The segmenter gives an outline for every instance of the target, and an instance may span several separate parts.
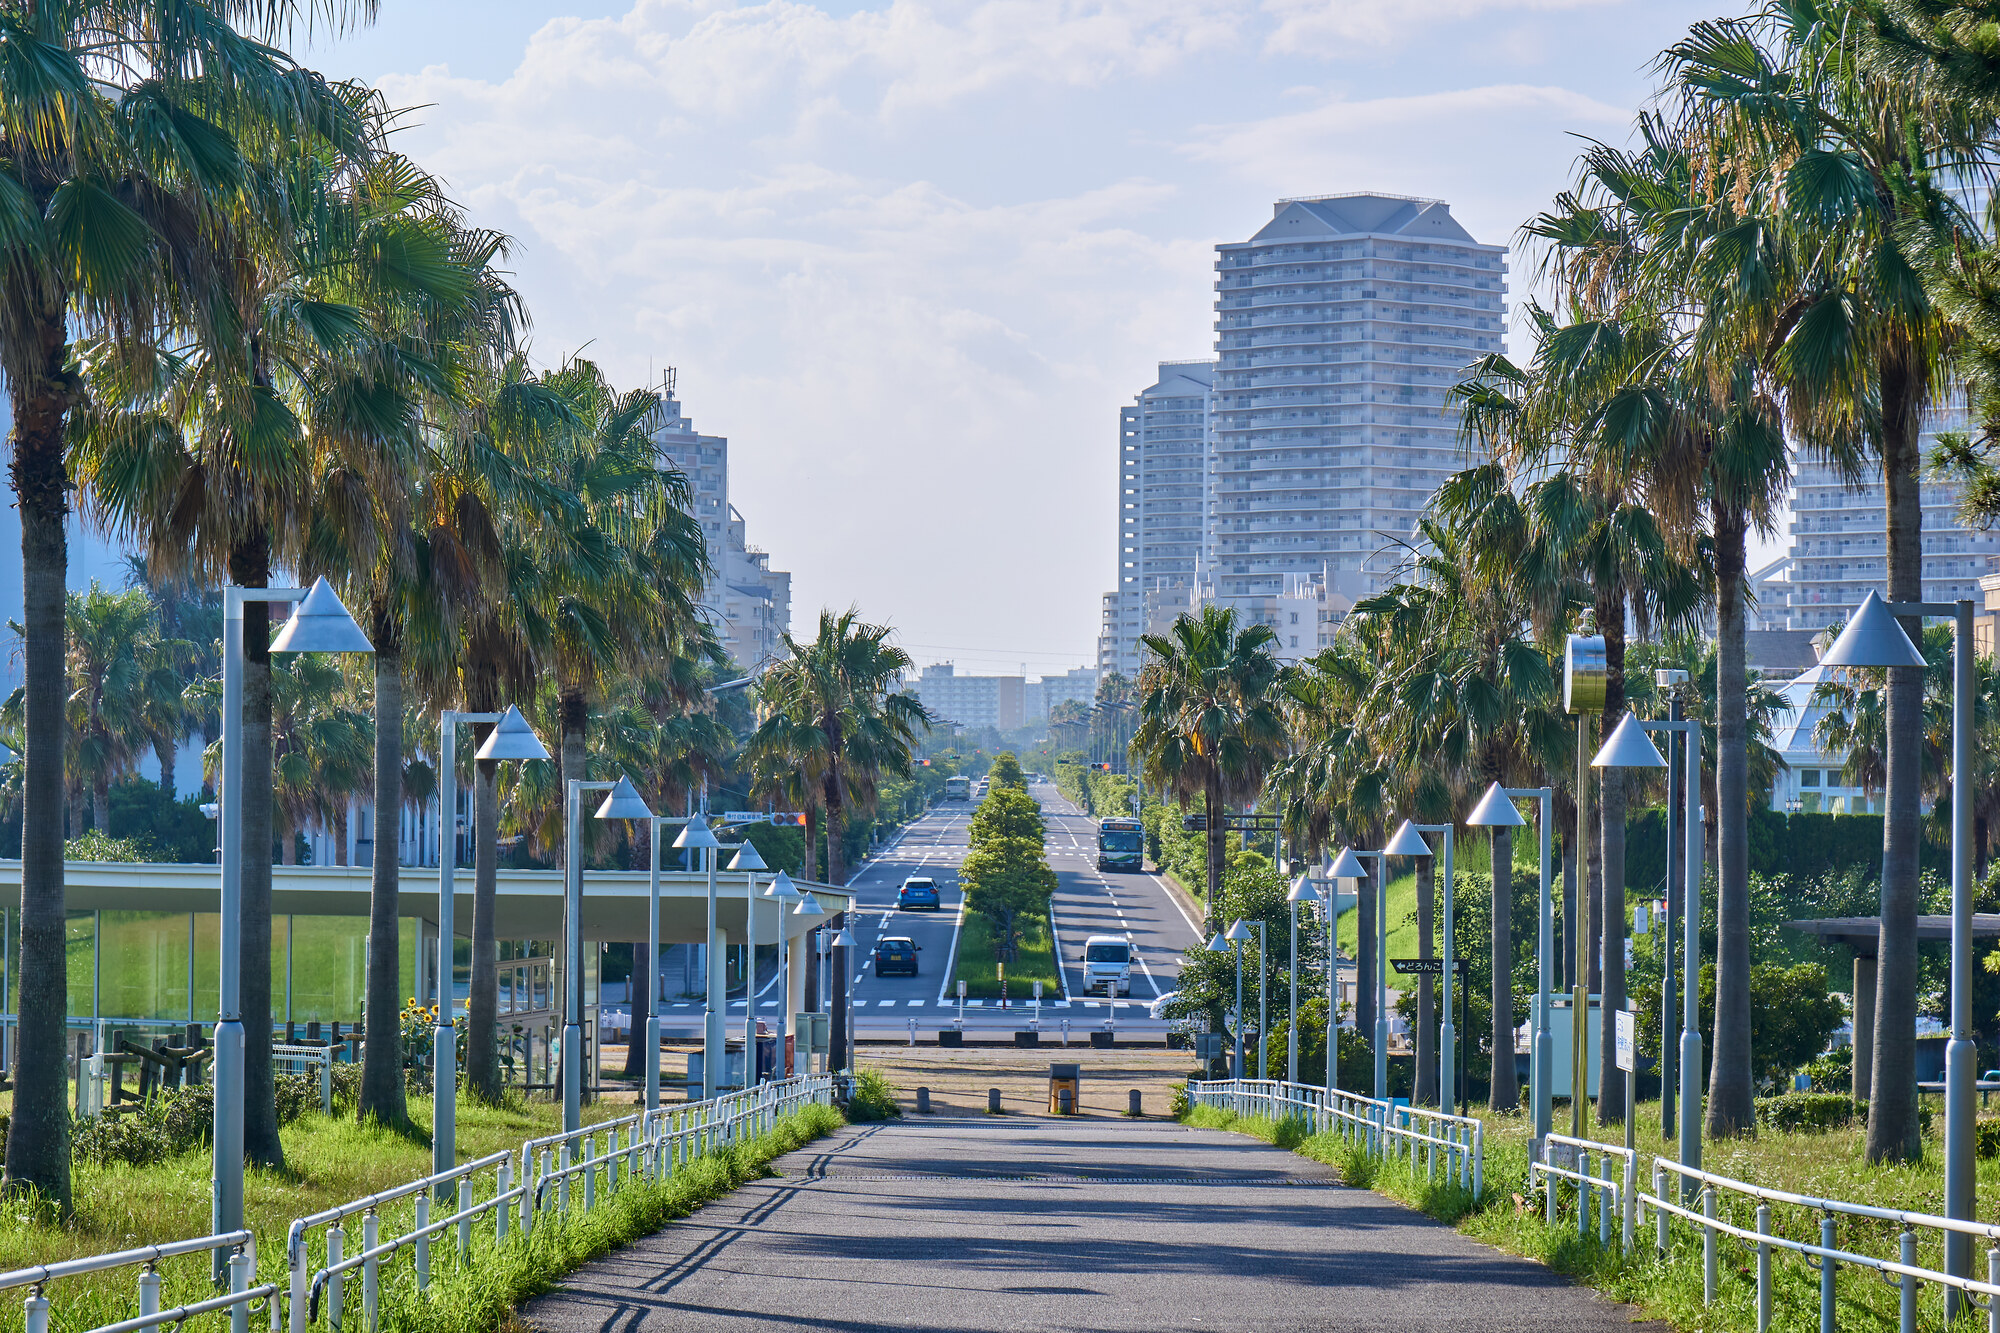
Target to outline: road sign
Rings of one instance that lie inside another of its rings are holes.
[[[1615,1060],[1617,1069],[1636,1073],[1636,1055],[1634,1014],[1625,1010],[1615,1010],[1614,1015],[1615,1037]]]
[[[1400,975],[1429,975],[1442,976],[1444,968],[1442,958],[1406,958],[1404,959],[1390,959],[1392,969]],[[1464,974],[1469,971],[1469,961],[1462,957],[1453,959],[1455,973]]]
[[[772,817],[768,812],[758,811],[726,811],[723,816],[723,823],[731,824],[767,823]]]

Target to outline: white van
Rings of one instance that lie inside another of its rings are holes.
[[[1131,978],[1131,947],[1124,937],[1113,935],[1092,935],[1085,940],[1084,948],[1085,992],[1094,993],[1101,987],[1107,996],[1130,994]]]

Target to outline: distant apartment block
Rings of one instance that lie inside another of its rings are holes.
[[[1837,472],[1823,462],[1806,456],[1798,464],[1794,484],[1788,626],[1794,629],[1820,629],[1845,621],[1868,589],[1886,589],[1886,498],[1877,470],[1871,467],[1858,486],[1847,490]],[[1923,541],[1923,598],[1929,601],[1984,600],[1979,579],[1995,570],[2000,550],[2000,533],[1967,529],[1958,521],[1959,487],[1926,477],[1921,482]],[[1967,429],[1967,415],[1962,408],[1936,411],[1926,424],[1921,447],[1926,456],[1935,445],[1937,432]]]
[[[1051,711],[1064,702],[1079,701],[1088,706],[1094,702],[1100,673],[1095,668],[1079,667],[1058,675],[1043,675],[1040,679],[1027,681],[1024,687],[1025,713],[1027,723],[1045,722]]]
[[[1147,592],[1192,585],[1200,565],[1206,536],[1214,374],[1212,361],[1160,362],[1156,381],[1119,413],[1119,561],[1117,587],[1108,602],[1100,639],[1098,670],[1136,674],[1139,663],[1139,636],[1145,632],[1144,602]]]
[[[675,374],[670,368],[663,383],[661,405],[650,425],[650,434],[663,459],[686,474],[693,492],[691,511],[700,524],[713,570],[700,595],[700,607],[734,661],[748,670],[777,654],[780,637],[790,624],[790,573],[770,569],[768,554],[747,542],[745,520],[729,499],[729,443],[726,437],[700,434],[675,396]]]
[[[940,719],[940,725],[959,730],[992,727],[1004,732],[1018,729],[1027,723],[1025,679],[1021,676],[982,676],[958,674],[952,662],[924,666],[917,680],[909,683],[927,710]]]
[[[1408,539],[1437,485],[1469,460],[1445,396],[1475,358],[1504,349],[1506,248],[1474,241],[1441,201],[1365,193],[1279,201],[1271,221],[1248,241],[1217,246],[1217,361],[1206,561],[1222,597],[1279,595],[1288,575],[1310,574],[1365,595],[1385,586],[1400,560],[1396,544]]]

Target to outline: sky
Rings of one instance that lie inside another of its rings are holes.
[[[1736,10],[1721,0],[927,0],[730,3],[726,0],[385,0],[371,28],[295,42],[297,55],[326,74],[373,83],[403,115],[398,145],[442,177],[474,221],[515,238],[508,262],[533,314],[533,357],[550,365],[581,351],[627,387],[677,367],[679,400],[701,430],[731,438],[731,498],[774,567],[792,571],[794,629],[808,634],[822,606],[889,623],[918,662],[955,660],[963,672],[1056,671],[1092,662],[1101,598],[1115,576],[1117,409],[1153,381],[1156,362],[1213,354],[1213,246],[1253,235],[1279,198],[1369,190],[1444,200],[1479,241],[1504,244],[1567,183],[1582,138],[1621,141],[1657,82],[1651,63],[1692,21]],[[1533,255],[1514,255],[1510,304],[1531,272]]]

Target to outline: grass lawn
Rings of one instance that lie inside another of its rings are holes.
[[[203,1150],[146,1167],[78,1165],[73,1178],[74,1217],[65,1225],[55,1225],[22,1202],[0,1211],[0,1271],[209,1233],[211,1157]],[[246,1223],[256,1234],[259,1281],[282,1281],[286,1231],[294,1218],[414,1180],[432,1169],[427,1129],[433,1106],[428,1098],[411,1098],[408,1113],[423,1132],[405,1134],[356,1123],[351,1115],[303,1117],[281,1131],[287,1166],[282,1170],[251,1169],[246,1180]],[[516,1102],[498,1109],[462,1099],[457,1112],[457,1147],[461,1161],[517,1147],[525,1140],[560,1128],[560,1105],[544,1102]],[[56,1282],[48,1288],[60,1326],[77,1326],[86,1312],[100,1323],[134,1314],[138,1268]],[[210,1296],[205,1260],[197,1256],[162,1263],[164,1305]],[[586,1124],[631,1114],[631,1104],[601,1101],[583,1109]],[[0,1332],[22,1328],[23,1309],[19,1299],[0,1300]],[[413,1206],[406,1200],[382,1208],[383,1234],[410,1219]],[[443,1239],[433,1250],[433,1273],[451,1268],[449,1242]],[[408,1278],[407,1258],[384,1268],[386,1284],[393,1269]],[[479,1198],[491,1194],[492,1178],[483,1174],[476,1187]],[[350,1253],[360,1237],[358,1220],[352,1230]],[[489,1241],[493,1230],[489,1219],[479,1225]]]
[[[1016,961],[1008,966],[1008,998],[1013,1001],[1032,1001],[1034,981],[1043,982],[1045,1003],[1059,997],[1060,991],[1052,939],[1045,919],[1016,917]],[[961,930],[952,981],[964,980],[968,998],[999,998],[1001,993],[994,950],[997,932],[990,920],[981,914],[968,912]],[[955,983],[948,991],[955,993]]]

